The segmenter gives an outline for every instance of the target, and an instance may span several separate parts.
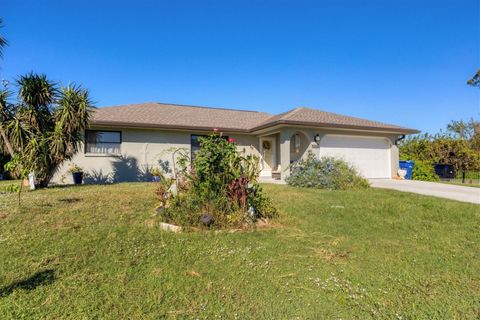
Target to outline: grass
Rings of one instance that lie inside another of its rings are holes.
[[[159,231],[156,218],[151,215],[156,204],[151,183],[133,183],[104,186],[85,186],[47,189],[24,193],[22,210],[16,208],[15,194],[0,194],[0,313],[2,319],[59,318],[88,319],[92,318],[113,319],[189,319],[331,319],[478,319],[480,312],[480,211],[477,205],[387,190],[374,189],[362,191],[327,191],[300,189],[276,185],[264,185],[282,213],[277,222],[281,227],[261,231],[230,233],[203,232],[174,234]]]

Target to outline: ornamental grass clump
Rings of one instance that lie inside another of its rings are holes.
[[[185,226],[200,226],[212,228],[225,227],[240,227],[248,225],[259,219],[266,219],[274,217],[277,212],[269,198],[265,196],[258,182],[259,170],[259,161],[258,157],[251,155],[244,156],[238,152],[234,139],[227,139],[217,131],[210,135],[200,138],[200,150],[196,153],[191,161],[191,169],[184,165],[180,165],[181,169],[176,173],[177,179],[175,190],[161,214],[164,221]],[[183,157],[176,162],[182,164],[188,163]]]
[[[317,159],[315,155],[310,152],[306,158],[299,161],[291,166],[291,174],[285,181],[290,185],[300,187],[307,187],[334,190],[361,189],[369,187],[369,182],[358,173],[356,169],[343,160],[331,157],[324,157]]]

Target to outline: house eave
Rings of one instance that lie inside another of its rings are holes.
[[[261,130],[268,129],[284,125],[285,126],[295,126],[315,128],[322,129],[341,129],[357,131],[365,131],[382,133],[397,134],[416,134],[421,132],[415,129],[403,128],[376,127],[370,126],[362,126],[348,125],[328,123],[317,123],[297,121],[285,120],[280,120],[273,122],[256,127],[251,130],[252,134],[253,133],[261,132]]]
[[[119,127],[137,129],[154,129],[159,130],[163,129],[168,130],[181,130],[204,131],[211,132],[214,128],[210,127],[198,126],[193,126],[171,125],[159,125],[148,123],[134,123],[128,122],[106,121],[92,121],[89,126],[92,127],[100,127],[104,126],[109,127]],[[217,127],[216,129],[222,132],[243,133],[249,133],[249,131],[245,129],[235,128],[229,128]]]

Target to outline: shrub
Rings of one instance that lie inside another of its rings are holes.
[[[440,181],[439,177],[435,172],[434,167],[431,163],[417,160],[412,171],[412,179],[414,180],[431,181]]]
[[[356,170],[345,161],[331,157],[324,157],[318,160],[315,155],[310,152],[305,160],[303,159],[291,166],[291,174],[285,181],[290,185],[300,187],[309,187],[336,190],[357,189],[369,187],[369,182],[364,178],[360,176]]]
[[[259,171],[258,158],[254,156],[242,156],[237,150],[234,139],[226,140],[221,133],[215,132],[208,137],[200,138],[200,149],[195,155],[191,170],[186,169],[176,173],[177,177],[174,194],[169,202],[165,204],[161,214],[165,222],[170,222],[187,226],[201,226],[200,218],[206,214],[214,218],[213,227],[232,226],[241,226],[260,218],[270,218],[275,216],[277,212],[269,198],[265,196],[258,182]],[[179,158],[180,167],[185,168],[186,160],[184,156]]]

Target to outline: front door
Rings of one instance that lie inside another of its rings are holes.
[[[271,138],[262,137],[260,140],[260,151],[262,158],[261,165],[261,169],[260,176],[265,177],[271,177],[272,171],[275,165],[275,139]]]

